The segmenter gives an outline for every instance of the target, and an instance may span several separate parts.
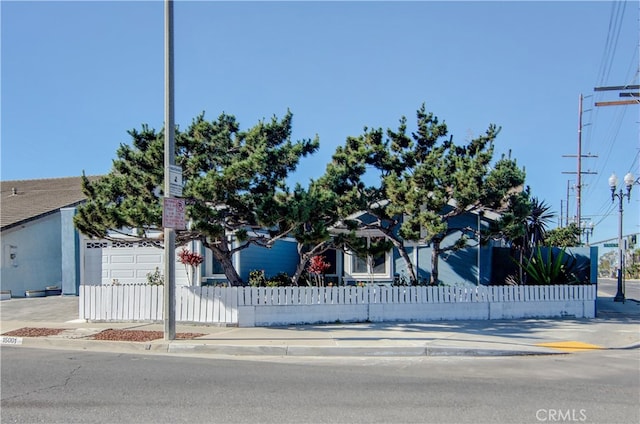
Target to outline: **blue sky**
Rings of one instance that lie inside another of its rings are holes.
[[[599,157],[583,159],[583,171],[598,172],[583,178],[582,216],[596,223],[591,242],[617,237],[617,205],[612,205],[607,180],[611,173],[640,175],[640,106],[593,107],[594,101],[618,100],[616,92],[593,93],[596,86],[638,84],[639,12],[638,2],[252,2],[176,1],[174,10],[176,123],[185,128],[200,111],[211,120],[223,112],[235,115],[244,129],[274,115],[283,116],[289,108],[294,113],[294,138],[320,137],[321,149],[317,154],[302,161],[293,179],[304,183],[321,175],[333,151],[350,135],[359,135],[364,127],[395,127],[403,114],[412,124],[416,109],[422,104],[447,123],[455,141],[462,142],[485,131],[491,122],[503,127],[496,143],[496,158],[510,153],[526,171],[533,194],[549,203],[557,214],[565,210],[569,184],[569,217],[576,215],[575,186],[577,169],[577,159],[562,156],[577,154],[579,96],[583,93],[583,153]],[[130,142],[126,131],[146,123],[159,130],[163,124],[163,48],[164,12],[162,1],[58,2],[1,1],[1,180],[44,178],[108,173],[118,145]],[[624,234],[640,232],[640,186],[635,186],[630,204],[625,202]]]

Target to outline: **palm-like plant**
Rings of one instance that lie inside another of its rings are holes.
[[[551,220],[554,218],[555,214],[550,211],[550,206],[542,200],[540,200],[536,197],[533,197],[531,201],[531,209],[529,214],[526,218],[525,238],[526,237],[525,247],[529,254],[533,253],[534,248],[544,244],[545,239],[548,226]]]
[[[530,197],[528,189],[517,195],[511,197],[509,207],[500,220],[490,231],[508,241],[517,257],[519,275],[513,280],[524,284],[526,271],[522,265],[526,260],[530,261],[533,257],[536,248],[544,244],[548,226],[554,215],[550,210],[550,206],[536,197]]]
[[[541,285],[558,284],[577,284],[581,283],[579,275],[584,272],[584,267],[578,267],[578,260],[571,254],[566,252],[566,248],[562,248],[561,250],[554,254],[552,247],[546,248],[546,257],[543,257],[543,247],[536,247],[530,258],[525,260],[524,264],[518,264],[524,271],[528,278],[527,284]]]

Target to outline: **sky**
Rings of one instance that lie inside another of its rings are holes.
[[[395,129],[403,115],[414,129],[416,111],[422,104],[447,124],[455,142],[463,143],[483,133],[492,122],[502,128],[495,144],[495,159],[510,154],[526,172],[526,181],[533,195],[546,202],[557,215],[551,227],[576,217],[577,152],[580,138],[582,147],[582,218],[594,224],[590,243],[618,238],[618,198],[613,204],[607,178],[615,172],[621,180],[628,171],[640,177],[640,105],[596,107],[595,102],[619,100],[618,91],[594,91],[594,87],[638,85],[640,5],[636,2],[514,1],[306,2],[174,1],[175,123],[185,129],[200,112],[213,121],[223,112],[235,116],[244,130],[263,120],[293,112],[293,140],[319,137],[321,148],[313,156],[303,159],[291,180],[307,184],[309,179],[321,176],[334,151],[347,137],[360,135],[365,127]],[[164,117],[164,5],[162,1],[1,1],[0,174],[2,181],[107,174],[120,144],[131,142],[127,131],[145,124],[161,130]],[[630,201],[624,200],[624,235],[640,232],[640,185],[634,185]]]

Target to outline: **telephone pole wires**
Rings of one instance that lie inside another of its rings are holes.
[[[581,202],[582,180],[582,175],[589,174],[596,174],[596,172],[586,171],[582,171],[582,158],[593,158],[598,156],[589,154],[585,155],[582,152],[582,131],[583,125],[582,121],[583,109],[583,95],[580,93],[579,100],[579,112],[578,135],[577,155],[563,155],[563,157],[577,157],[577,171],[573,171],[561,172],[564,174],[577,174],[576,191],[576,223],[581,234],[582,231],[581,226]],[[568,203],[567,205],[567,211],[568,209]]]

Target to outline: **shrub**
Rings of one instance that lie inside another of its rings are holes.
[[[281,272],[271,277],[267,278],[264,270],[252,270],[249,274],[249,285],[253,287],[272,287],[289,286],[292,284],[291,277],[285,272]]]
[[[267,284],[268,287],[290,286],[292,283],[291,279],[289,276],[286,272],[281,272],[268,279]]]
[[[154,272],[146,274],[148,284],[153,285],[163,285],[164,283],[164,277],[161,273],[158,267],[156,267]]]
[[[252,270],[249,274],[249,285],[255,287],[265,286],[266,285],[266,281],[265,274],[264,270]]]
[[[313,277],[317,286],[324,286],[324,275],[329,268],[330,270],[331,264],[325,261],[325,257],[321,255],[317,255],[312,257],[309,263],[307,270],[310,276],[314,276]]]
[[[579,276],[583,269],[577,265],[577,261],[576,257],[569,253],[563,248],[555,255],[552,248],[547,248],[546,258],[543,259],[542,248],[538,247],[531,258],[524,261],[523,264],[519,264],[526,275],[526,283],[533,285],[568,284],[580,284],[584,282],[580,280]]]

